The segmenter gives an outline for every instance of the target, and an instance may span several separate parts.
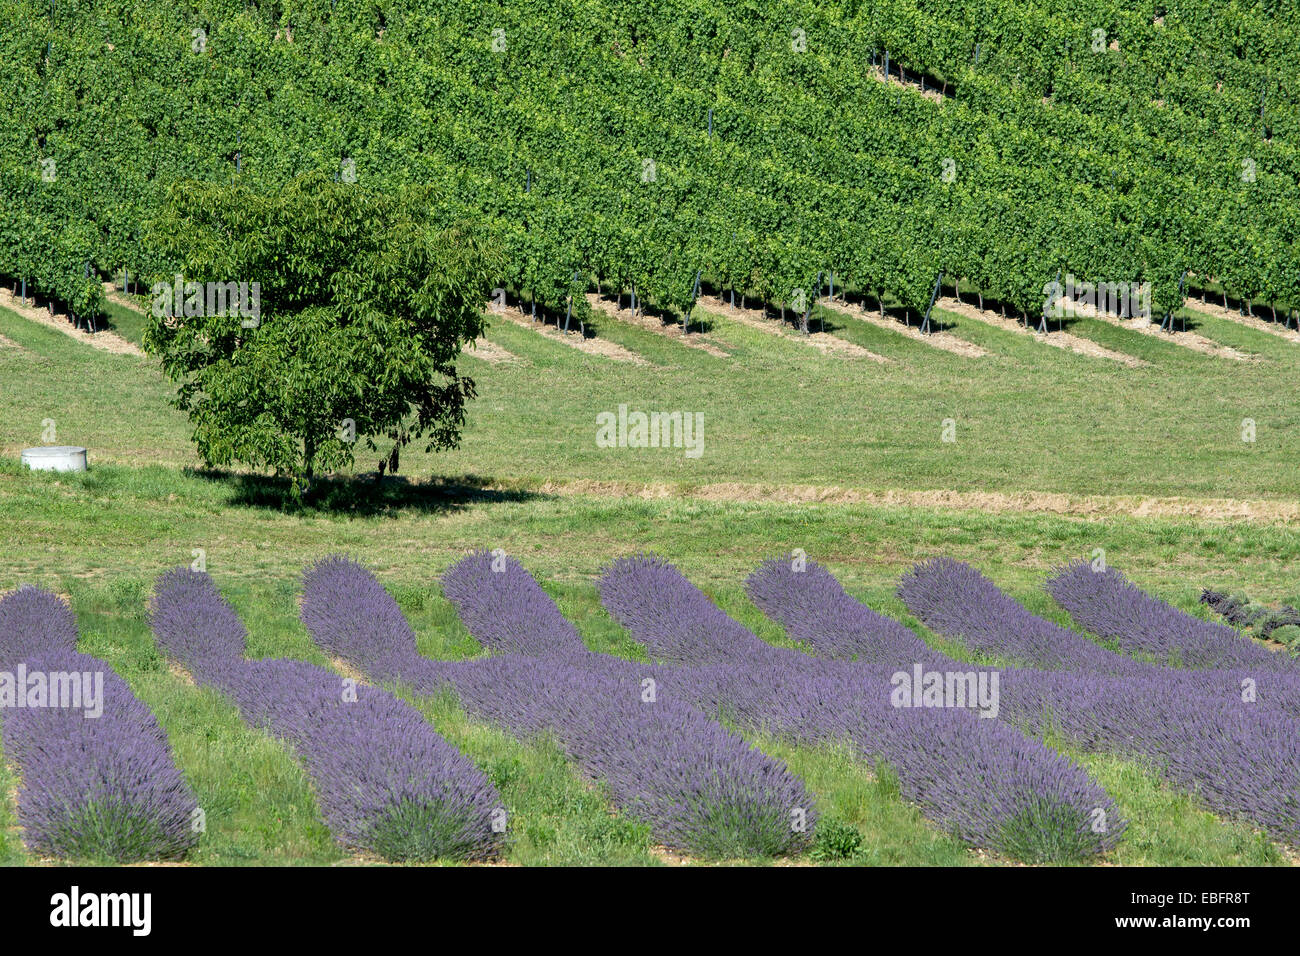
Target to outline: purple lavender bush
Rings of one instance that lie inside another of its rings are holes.
[[[783,626],[789,636],[822,658],[897,666],[910,662],[920,662],[930,669],[950,666],[952,660],[932,649],[911,630],[899,622],[848,598],[838,580],[816,561],[795,562],[784,558],[765,561],[745,581],[745,590],[751,601],[768,616]]]
[[[589,778],[599,782],[619,810],[648,824],[654,837],[666,846],[709,857],[755,857],[797,852],[807,845],[817,818],[810,795],[784,765],[751,747],[666,688],[672,681],[663,669],[586,652],[573,626],[516,561],[495,572],[487,556],[477,553],[447,572],[447,592],[474,636],[504,654],[481,660],[436,663],[418,654],[414,634],[393,599],[363,566],[340,558],[328,558],[306,571],[301,616],[316,642],[377,679],[407,683],[423,695],[453,689],[468,712],[521,738],[552,737]]]
[[[181,859],[198,844],[198,834],[191,823],[197,802],[173,761],[167,736],[146,706],[104,661],[76,652],[77,632],[72,610],[56,595],[26,586],[0,600],[0,669],[14,676],[21,666],[27,675],[88,674],[102,682],[101,697],[92,709],[82,706],[0,707],[0,725],[6,756],[19,773],[18,817],[28,849],[52,857],[108,859],[118,863]]]
[[[1125,827],[1111,798],[1074,763],[1004,724],[956,708],[899,708],[891,703],[892,680],[903,660],[925,661],[917,656],[883,663],[845,663],[815,660],[797,652],[770,646],[723,613],[670,564],[657,558],[641,556],[615,561],[599,582],[602,603],[654,657],[690,665],[674,671],[684,693],[707,709],[717,709],[742,726],[771,733],[800,744],[846,741],[878,770],[887,765],[897,776],[901,793],[941,827],[970,843],[1030,861],[1077,859],[1111,849]]]
[[[1193,669],[1250,668],[1258,671],[1297,672],[1300,668],[1293,659],[1274,653],[1242,636],[1230,627],[1191,616],[1139,589],[1113,568],[1095,572],[1087,561],[1077,561],[1060,568],[1047,582],[1047,590],[1077,623],[1096,634],[1116,640],[1125,651],[1151,655],[1162,662]]]
[[[897,593],[911,612],[933,631],[958,640],[975,651],[996,655],[1020,666],[1036,667],[1048,670],[1075,669],[1118,674],[1133,673],[1138,662],[1100,646],[1078,634],[1032,614],[968,564],[942,557],[920,563],[903,575]]]
[[[498,653],[512,652],[533,656],[584,650],[584,645],[574,625],[561,615],[551,599],[516,559],[503,555],[496,558],[488,551],[480,551],[461,559],[444,574],[442,584],[445,595],[456,606],[462,621],[474,637],[491,650]]]
[[[921,563],[902,577],[898,593],[910,610],[932,630],[963,641],[968,647],[1021,664],[1050,670],[1065,669],[1154,681],[1167,685],[1168,693],[1220,697],[1240,704],[1243,686],[1253,686],[1257,700],[1252,702],[1290,717],[1300,717],[1300,668],[1278,669],[1244,666],[1228,669],[1182,670],[1134,659],[1099,646],[1083,636],[1030,613],[1025,608],[973,568],[961,562],[941,558]],[[816,572],[831,582],[827,587],[840,587],[821,567]]]
[[[950,560],[923,563],[905,577],[899,593],[914,612],[943,635],[1005,656],[1074,663],[1075,668],[1052,671],[1010,668],[1001,670],[999,718],[1036,735],[1051,730],[1082,749],[1123,754],[1141,760],[1218,813],[1256,823],[1278,838],[1294,842],[1300,834],[1300,754],[1292,721],[1277,707],[1244,698],[1238,672],[1182,672],[1113,655],[1075,634],[1034,616],[972,569]],[[761,606],[807,644],[884,662],[923,661],[928,670],[972,669],[928,648],[919,638],[902,635],[898,625],[851,598],[825,569],[809,561],[806,572],[790,574],[771,561],[754,576],[762,585],[752,590]]]
[[[903,577],[897,592],[909,609],[932,630],[962,641],[971,649],[1044,670],[1076,670],[1159,682],[1180,695],[1220,697],[1240,702],[1244,685],[1252,685],[1258,705],[1293,718],[1300,717],[1300,669],[1240,666],[1227,670],[1182,670],[1117,654],[1076,633],[1031,613],[968,564],[940,557],[917,565]],[[839,588],[839,584],[822,568],[809,567],[809,588]]]
[[[290,744],[311,779],[325,821],[340,843],[376,852],[388,860],[487,859],[499,854],[505,837],[491,825],[501,799],[486,777],[465,756],[435,733],[417,710],[383,691],[346,680],[328,670],[299,660],[245,660],[245,629],[208,575],[177,568],[159,577],[150,606],[151,623],[160,648],[189,669],[198,682],[214,687],[233,700],[247,724],[266,730]]]

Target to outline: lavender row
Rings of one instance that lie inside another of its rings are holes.
[[[1215,696],[1240,700],[1244,688],[1249,688],[1254,702],[1292,717],[1300,717],[1300,668],[1272,669],[1268,660],[1257,659],[1255,665],[1240,665],[1230,669],[1182,670],[1134,659],[1099,646],[1082,635],[1032,614],[971,566],[944,557],[921,563],[903,576],[897,592],[909,609],[931,629],[964,642],[968,647],[1022,664],[1049,670],[1066,669],[1164,682],[1171,693]],[[819,587],[818,582],[810,581],[805,591]]]
[[[532,656],[581,651],[584,645],[574,625],[560,613],[550,598],[518,561],[500,552],[481,551],[462,558],[445,573],[442,580],[443,593],[456,606],[462,622],[475,638],[492,651],[498,653],[517,653]]]
[[[177,568],[159,577],[150,606],[151,623],[160,648],[190,670],[197,682],[214,687],[232,699],[249,725],[265,729],[291,745],[310,777],[326,824],[341,844],[373,851],[391,860],[486,859],[499,855],[503,842],[500,799],[490,782],[465,756],[435,733],[417,710],[385,692],[344,679],[330,671],[300,660],[245,660],[246,630],[208,575]]]
[[[765,611],[786,625],[790,634],[815,648],[828,647],[888,666],[909,667],[916,661],[932,672],[999,673],[998,717],[1036,734],[1050,728],[1083,749],[1136,756],[1152,763],[1169,781],[1196,794],[1214,811],[1256,823],[1284,841],[1296,842],[1300,835],[1300,751],[1293,720],[1249,697],[1223,673],[1191,675],[1137,662],[1126,674],[1095,673],[1082,669],[1052,671],[977,667],[946,657],[848,595],[830,573],[812,561],[803,572],[792,572],[787,562],[768,562],[751,577],[751,594]],[[1035,618],[966,566],[941,561],[924,563],[905,578],[900,592],[912,610],[946,636],[962,642],[973,634],[981,650],[1036,648],[1052,624]],[[934,578],[959,580],[962,585],[948,588]],[[1064,630],[1057,639],[1085,640]],[[1071,656],[1053,649],[1052,657]],[[997,643],[1000,628],[1005,645]]]
[[[1228,626],[1196,618],[1142,591],[1113,568],[1097,571],[1085,560],[1065,565],[1047,581],[1047,590],[1075,621],[1093,633],[1116,640],[1124,651],[1151,655],[1162,662],[1193,669],[1249,668],[1259,671],[1300,672],[1295,662],[1244,638]]]
[[[721,611],[671,565],[651,556],[616,561],[599,581],[603,605],[657,658],[696,667],[678,668],[679,681],[701,706],[719,708],[742,725],[774,733],[800,744],[847,740],[872,764],[888,764],[898,776],[901,793],[940,826],[968,842],[1027,860],[1079,858],[1112,848],[1125,827],[1111,798],[1074,763],[1008,726],[961,709],[893,706],[895,666],[820,661],[766,644]]]
[[[111,859],[118,862],[180,859],[197,845],[196,800],[174,762],[166,734],[144,703],[134,696],[127,684],[101,660],[76,651],[76,622],[69,606],[54,594],[26,586],[0,600],[0,669],[11,682],[12,700],[0,693],[0,723],[6,756],[19,770],[18,817],[28,849],[38,854],[59,857]],[[81,701],[54,692],[58,686],[80,685]],[[45,685],[43,699],[33,696],[38,678]]]
[[[587,775],[603,784],[612,802],[623,812],[648,824],[657,840],[670,847],[715,857],[760,856],[796,852],[808,844],[817,816],[809,795],[783,764],[759,752],[688,704],[664,669],[592,654],[584,649],[574,629],[526,571],[510,558],[495,571],[490,554],[471,555],[447,572],[445,589],[470,631],[486,645],[507,652],[481,661],[435,662],[418,655],[414,633],[390,595],[361,565],[339,558],[326,559],[306,572],[301,617],[319,645],[378,679],[406,682],[421,694],[452,687],[470,714],[505,728],[519,738],[552,735]]]

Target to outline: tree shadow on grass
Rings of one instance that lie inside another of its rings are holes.
[[[288,478],[206,469],[185,469],[190,476],[225,487],[229,492],[228,505],[288,513],[368,517],[396,517],[405,513],[441,514],[459,511],[476,504],[493,503],[520,503],[551,498],[546,494],[520,489],[493,488],[493,479],[478,475],[438,476],[426,481],[413,480],[405,476],[386,476],[378,482],[373,474],[357,476],[329,476],[313,480],[311,487],[298,501],[294,499]]]

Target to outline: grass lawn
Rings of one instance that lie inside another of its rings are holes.
[[[715,316],[708,339],[733,354],[725,360],[623,322],[597,317],[598,333],[643,356],[650,365],[625,364],[582,352],[502,321],[488,338],[523,361],[513,365],[463,359],[481,386],[462,448],[446,456],[403,458],[405,481],[339,483],[318,504],[293,514],[279,509],[276,482],[250,475],[198,471],[185,419],[166,404],[172,388],[149,360],[106,354],[0,310],[0,334],[21,347],[0,349],[0,592],[29,581],[68,596],[79,619],[82,650],[106,658],[158,715],[209,820],[196,864],[332,864],[369,862],[336,846],[322,823],[308,781],[288,749],[242,724],[233,706],[171,669],[155,649],[144,615],[146,594],[158,572],[193,561],[197,553],[249,626],[251,655],[298,657],[329,665],[297,620],[296,599],[304,564],[341,551],[362,560],[397,597],[430,657],[457,658],[481,653],[438,588],[438,576],[467,549],[504,548],[533,572],[595,650],[635,657],[644,653],[599,605],[593,580],[617,556],[648,549],[669,558],[727,611],[768,641],[787,639],[742,593],[743,577],[765,558],[799,547],[837,573],[851,593],[935,640],[893,596],[899,574],[916,560],[941,554],[970,561],[1035,612],[1068,624],[1040,587],[1050,567],[1097,549],[1138,583],[1194,614],[1201,586],[1246,591],[1255,599],[1300,604],[1298,522],[1281,516],[1239,520],[1213,514],[1146,513],[1126,497],[1092,513],[878,502],[753,495],[751,486],[1223,499],[1285,503],[1299,496],[1295,345],[1213,317],[1198,320],[1199,333],[1259,357],[1250,363],[1214,358],[1104,323],[1076,322],[1070,331],[1153,363],[1140,370],[1070,353],[957,316],[944,316],[954,333],[988,349],[986,358],[962,358],[835,314],[833,332],[892,360],[885,365],[831,355]],[[453,699],[412,699],[436,727],[490,775],[512,815],[510,862],[524,863],[668,863],[643,827],[611,812],[608,801],[547,740],[524,744],[468,718]],[[941,833],[902,800],[888,772],[873,775],[844,749],[794,747],[753,736],[805,779],[842,838],[798,862],[955,865],[997,862]],[[1287,852],[1240,823],[1218,819],[1131,760],[1072,753],[1117,800],[1131,824],[1109,863],[1252,864],[1289,862]],[[677,449],[603,449],[595,446],[595,414],[622,405],[704,413],[704,454],[693,460]],[[41,443],[42,419],[55,419],[58,443],[88,445],[93,469],[84,475],[29,474],[16,461],[18,449]],[[13,780],[0,762],[0,863],[30,862],[14,826]],[[940,440],[944,418],[955,419],[957,442]],[[1241,441],[1243,418],[1256,421],[1256,442]]]

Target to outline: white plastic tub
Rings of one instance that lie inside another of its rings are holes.
[[[21,454],[21,462],[32,470],[65,472],[70,471],[87,471],[87,448],[72,446],[43,446],[25,449]]]

